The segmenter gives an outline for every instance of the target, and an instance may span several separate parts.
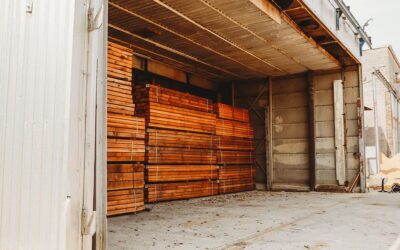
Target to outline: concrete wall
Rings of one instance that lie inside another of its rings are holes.
[[[298,77],[290,79],[274,80],[272,87],[272,154],[273,176],[273,188],[280,189],[290,189],[291,187],[300,188],[309,188],[310,167],[309,146],[308,142],[309,138],[308,123],[308,85],[305,77]]]
[[[315,147],[316,151],[316,185],[337,185],[336,176],[335,149],[334,138],[335,138],[334,121],[333,96],[333,81],[342,79],[341,73],[335,73],[333,74],[318,75],[314,77],[315,93],[315,107],[316,135]],[[359,96],[358,75],[358,71],[352,71],[344,73],[344,92],[345,116],[346,152],[346,180],[351,182],[359,170],[360,161],[358,155],[359,149],[357,104],[357,100]]]
[[[314,130],[315,139],[310,137],[310,107],[309,79],[306,75],[302,75],[272,80],[272,94],[271,109],[269,105],[269,94],[265,89],[267,85],[265,81],[258,81],[237,85],[237,95],[236,102],[238,106],[249,107],[249,104],[254,102],[254,110],[251,111],[252,123],[255,130],[255,141],[258,166],[257,171],[257,183],[265,183],[269,165],[272,165],[272,189],[286,189],[307,190],[315,188],[310,186],[311,180],[315,175],[315,184],[317,189],[325,187],[338,188],[336,174],[335,146],[334,142],[335,134],[333,80],[344,80],[345,137],[346,151],[345,167],[346,181],[351,182],[359,171],[360,167],[359,151],[359,131],[357,102],[360,96],[358,71],[348,71],[343,74],[335,73],[315,74],[312,78],[314,89],[314,106],[311,107],[314,113]],[[266,128],[272,132],[271,157],[268,153],[269,147]],[[272,109],[272,127],[268,129],[268,111]],[[313,162],[312,148],[315,148],[315,162]],[[315,164],[315,173],[312,171]]]

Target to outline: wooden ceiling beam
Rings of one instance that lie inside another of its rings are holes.
[[[256,59],[262,63],[267,65],[271,68],[279,71],[284,73],[288,73],[288,72],[274,65],[266,60],[261,58],[247,50],[243,48],[231,41],[222,36],[206,27],[195,21],[190,18],[167,4],[166,4],[160,0],[154,0],[152,1],[163,7],[167,9],[177,15],[195,25],[199,28],[216,37],[220,39],[243,52],[251,56]]]
[[[332,55],[327,51],[320,45],[311,37],[307,36],[301,29],[299,25],[294,21],[291,18],[287,13],[284,13],[283,17],[289,25],[303,37],[311,44],[321,51],[320,52],[330,59],[333,62],[339,67],[341,66],[341,63]]]
[[[304,10],[304,7],[302,6],[298,7],[296,7],[289,9],[283,10],[283,12],[289,12],[293,11]]]
[[[196,71],[192,70],[193,65],[187,64],[170,57],[157,53],[153,51],[137,45],[127,42],[129,41],[122,40],[113,36],[108,37],[113,41],[119,43],[124,44],[134,50],[134,55],[135,55],[144,59],[152,60],[161,63],[165,64],[177,69],[187,72],[191,74],[211,80],[222,81],[226,79],[223,75],[213,74],[215,73],[202,69],[198,68],[201,72]],[[136,51],[141,51],[139,52]]]
[[[304,0],[298,0],[298,2],[310,16],[312,18],[316,21],[318,22],[325,32],[335,40],[339,42],[337,43],[344,52],[348,54],[351,59],[353,59],[356,64],[359,63],[358,59],[353,55],[351,51],[342,43],[340,41],[329,29],[324,23],[319,20],[319,19],[313,12],[303,1]]]
[[[109,27],[124,33],[128,35],[136,38],[151,44],[157,47],[170,52],[181,56],[186,58],[190,60],[206,66],[214,69],[218,71],[223,72],[236,78],[240,79],[244,79],[241,75],[234,73],[219,67],[203,61],[197,58],[182,52],[169,47],[151,40],[138,35],[119,27],[109,23]]]
[[[227,15],[220,10],[204,0],[198,0],[200,1],[207,6],[216,12],[220,15],[227,19],[239,27],[248,32],[258,39],[262,41],[268,46],[272,47],[272,48],[288,58],[299,65],[307,69],[308,70],[310,70],[307,66],[302,63],[297,59],[291,56],[286,52],[278,46],[274,44],[270,41],[267,39],[262,37],[255,32],[246,27],[242,24]]]
[[[136,17],[159,28],[171,33],[201,48],[207,50],[211,52],[227,59],[240,65],[245,68],[258,74],[258,75],[267,77],[269,75],[264,71],[262,71],[258,69],[254,68],[235,59],[226,55],[226,54],[219,52],[209,47],[199,43],[194,40],[187,37],[171,29],[151,20],[139,14],[124,7],[114,3],[111,0],[108,5],[118,9],[119,10]]]

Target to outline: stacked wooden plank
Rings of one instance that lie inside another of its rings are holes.
[[[108,49],[108,72],[107,95],[107,158],[108,164],[107,171],[107,215],[114,215],[144,210],[144,172],[145,146],[145,122],[143,118],[135,116],[135,108],[132,95],[132,52],[130,49],[114,43],[109,42]]]
[[[249,114],[247,109],[237,108],[235,108],[229,105],[221,103],[217,103],[213,106],[216,113],[217,113],[219,118],[224,119],[238,121],[248,123],[250,118],[249,119]]]
[[[211,195],[218,193],[218,183],[213,180],[218,180],[218,172],[216,155],[214,150],[216,117],[213,113],[213,105],[211,101],[203,98],[150,84],[136,87],[134,93],[137,114],[145,118],[146,122],[146,188],[146,202],[152,202],[190,198]]]
[[[150,202],[166,201],[182,199],[187,199],[196,197],[200,197],[216,195],[218,194],[218,182],[214,180],[205,180],[207,181],[186,182],[164,183],[148,185],[147,192],[147,197],[146,201],[152,203]]]
[[[108,65],[107,72],[108,76],[107,93],[107,108],[108,112],[127,115],[134,115],[134,103],[132,97],[132,50],[130,49],[115,43],[109,42],[108,45]]]
[[[251,190],[255,189],[255,161],[253,139],[253,130],[250,121],[248,111],[244,109],[238,109],[228,105],[219,103],[215,105],[215,111],[218,117],[216,125],[216,135],[217,160],[219,167],[219,193],[227,193]]]
[[[107,179],[108,177],[107,188],[108,192],[107,199],[107,215],[114,215],[144,210],[144,164],[130,164],[126,163],[122,164],[110,164],[108,164],[108,168]]]

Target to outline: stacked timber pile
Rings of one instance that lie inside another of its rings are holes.
[[[236,108],[222,103],[217,103],[215,106],[215,111],[218,117],[216,125],[216,135],[217,160],[219,167],[219,193],[227,193],[252,190],[255,188],[255,161],[253,139],[253,130],[250,123],[248,110]]]
[[[216,117],[213,113],[213,104],[207,99],[153,85],[136,86],[134,93],[134,97],[136,104],[136,111],[137,115],[145,118],[146,122],[146,202],[152,202],[183,199],[213,195],[218,193],[218,172],[215,151],[213,143],[215,133]]]
[[[114,43],[109,42],[108,49],[108,73],[107,96],[107,159],[108,163],[107,170],[107,215],[113,215],[139,211],[144,210],[144,172],[145,144],[145,122],[143,118],[134,116],[134,110],[135,108],[132,96],[132,52],[130,49]]]

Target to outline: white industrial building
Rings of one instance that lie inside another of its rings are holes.
[[[366,154],[368,168],[368,174],[377,174],[380,170],[378,162],[382,162],[381,157],[391,158],[400,152],[399,147],[399,141],[400,137],[399,130],[399,108],[400,80],[399,76],[400,70],[400,63],[391,45],[379,48],[376,48],[364,51],[362,59],[363,71],[364,105],[366,109],[364,118],[365,122],[365,130],[366,134],[365,138]]]

